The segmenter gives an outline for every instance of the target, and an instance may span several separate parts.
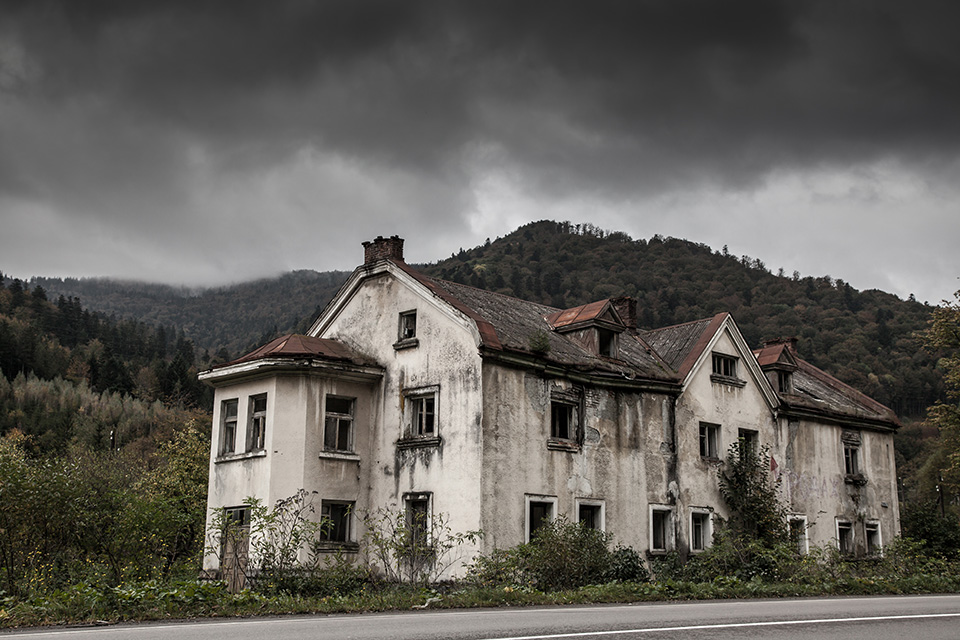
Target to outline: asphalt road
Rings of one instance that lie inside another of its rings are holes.
[[[281,617],[30,630],[0,632],[0,638],[17,638],[67,640],[241,640],[412,639],[504,640],[625,639],[722,639],[741,638],[781,640],[803,638],[857,640],[960,640],[960,595],[721,601],[681,603],[648,603],[621,605],[421,611],[379,614]]]

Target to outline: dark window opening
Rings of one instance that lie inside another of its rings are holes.
[[[651,528],[651,549],[655,551],[668,551],[670,515],[670,511],[664,510],[653,510],[651,515],[652,519]]]
[[[792,375],[790,372],[782,371],[777,371],[778,391],[781,393],[792,393]]]
[[[691,550],[696,551],[702,551],[706,549],[708,545],[710,536],[710,513],[694,512],[691,517]]]
[[[323,529],[321,539],[333,542],[351,542],[351,516],[354,506],[352,502],[322,501]]]
[[[867,552],[870,555],[878,555],[881,551],[880,526],[878,522],[869,522],[865,524],[865,528]]]
[[[537,531],[548,521],[552,519],[553,515],[553,502],[530,501],[529,506],[529,536],[528,541],[532,541],[535,537]]]
[[[737,358],[730,356],[719,354],[713,354],[712,358],[713,374],[730,378],[737,378]]]
[[[719,459],[719,434],[720,426],[707,423],[700,423],[699,440],[700,450],[700,454],[702,458]]]
[[[416,311],[408,311],[400,314],[399,319],[399,340],[409,340],[416,337],[417,321],[417,316]]]
[[[844,447],[844,461],[845,473],[848,475],[854,475],[859,473],[858,447],[848,445]]]
[[[585,528],[594,529],[602,529],[601,516],[601,506],[593,504],[579,504],[578,520]]]
[[[353,423],[354,399],[326,396],[326,410],[324,432],[324,450],[337,451],[353,452]]]
[[[616,332],[604,329],[598,329],[598,349],[599,355],[601,355],[613,358],[617,357],[617,336]]]
[[[574,406],[566,403],[554,401],[551,404],[551,437],[561,439],[572,440],[574,435]]]
[[[418,497],[406,500],[406,521],[408,546],[415,551],[424,551],[429,544],[430,514],[429,498]]]
[[[853,543],[853,528],[851,523],[847,522],[839,522],[837,526],[838,540],[838,547],[841,554],[847,555],[852,554],[854,550]]]

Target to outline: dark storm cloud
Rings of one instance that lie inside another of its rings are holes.
[[[684,180],[698,174],[731,181],[749,180],[777,165],[859,161],[890,154],[922,159],[957,152],[959,46],[950,26],[960,23],[960,8],[952,3],[782,3],[759,0],[752,2],[546,2],[419,3],[413,2],[27,3],[12,12],[25,46],[42,70],[42,81],[23,90],[51,105],[82,99],[102,100],[157,129],[181,132],[236,151],[231,162],[260,161],[259,154],[284,153],[311,142],[389,162],[408,162],[429,171],[448,166],[469,143],[496,143],[514,161],[544,172],[623,184]]]
[[[143,230],[173,254],[175,237],[185,255],[201,254],[224,232],[240,243],[247,228],[276,256],[294,255],[290,243],[263,218],[272,216],[305,235],[356,228],[361,237],[430,227],[435,242],[468,244],[463,230],[477,215],[478,184],[491,175],[507,176],[529,201],[543,203],[593,196],[611,203],[711,190],[760,190],[771,175],[846,170],[888,162],[933,185],[953,185],[960,155],[960,46],[954,32],[960,20],[960,3],[865,1],[490,2],[178,2],[0,1],[0,198],[14,230],[39,208],[56,218],[100,223],[128,244]],[[852,200],[869,201],[871,195],[856,192]],[[187,239],[170,231],[190,229]]]

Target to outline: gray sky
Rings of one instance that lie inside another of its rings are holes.
[[[403,235],[409,262],[434,261],[540,218],[590,223],[645,239],[659,232],[762,259],[770,268],[845,279],[858,289],[875,288],[936,303],[960,287],[960,37],[960,2],[891,1],[501,2],[182,2],[0,0],[0,271],[17,276],[111,276],[180,284],[221,284],[297,269],[351,269],[361,260],[360,242],[378,235]]]

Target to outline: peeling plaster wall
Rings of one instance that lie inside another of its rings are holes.
[[[677,405],[677,430],[678,482],[680,493],[677,502],[678,546],[684,547],[689,540],[690,508],[710,508],[723,517],[729,516],[719,491],[717,473],[731,445],[737,441],[740,428],[758,431],[759,446],[769,446],[775,459],[781,462],[782,456],[778,448],[779,435],[772,411],[756,383],[752,378],[728,333],[724,331],[713,347],[713,352],[739,357],[738,378],[746,382],[742,387],[711,380],[712,366],[711,352],[706,353],[701,365],[692,375]],[[702,458],[700,454],[700,422],[720,425],[720,432],[717,443],[718,455],[716,460]]]
[[[485,533],[485,550],[510,547],[526,540],[526,496],[556,497],[557,514],[577,521],[577,499],[603,501],[605,529],[613,534],[617,542],[641,549],[647,548],[647,489],[649,459],[654,461],[653,477],[663,479],[662,460],[658,450],[663,429],[661,404],[672,400],[659,394],[616,391],[588,386],[583,387],[582,417],[583,445],[578,451],[552,450],[547,447],[550,430],[550,407],[551,389],[571,390],[570,381],[543,377],[534,372],[488,363],[483,367],[483,387],[487,391],[483,416],[483,506],[482,526]],[[652,441],[655,454],[649,456]]]
[[[804,420],[784,420],[789,439],[786,449],[787,464],[781,469],[783,490],[790,503],[792,512],[807,515],[807,535],[810,545],[837,545],[836,523],[839,518],[854,524],[854,545],[860,553],[865,551],[865,522],[879,521],[882,543],[887,545],[899,532],[899,516],[892,434],[860,429],[859,464],[866,482],[863,486],[846,482],[842,436],[844,429],[839,426]]]
[[[392,510],[404,509],[404,494],[430,492],[432,513],[449,516],[449,525],[455,532],[480,529],[482,384],[477,332],[471,322],[426,292],[397,278],[385,275],[366,280],[320,337],[340,340],[376,361],[386,369],[372,417],[370,447],[361,454],[372,471],[364,481],[370,504]],[[404,390],[436,387],[436,423],[440,442],[438,446],[401,448],[397,446],[410,417]],[[399,313],[417,311],[416,346],[397,349]],[[476,549],[465,549],[466,556],[472,556]],[[455,564],[450,573],[461,568]]]

